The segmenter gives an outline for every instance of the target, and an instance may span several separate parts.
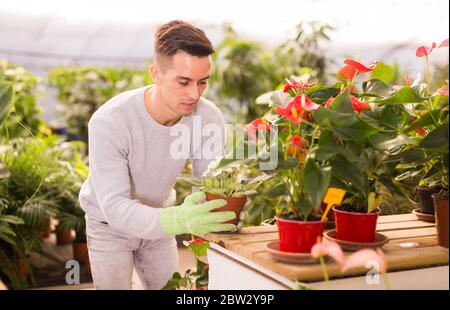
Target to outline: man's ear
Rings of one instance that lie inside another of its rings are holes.
[[[156,65],[157,64],[152,64],[149,68],[150,73],[155,84],[159,85],[160,83],[161,85],[160,71]]]

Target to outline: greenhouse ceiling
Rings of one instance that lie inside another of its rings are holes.
[[[164,1],[151,1],[131,0],[120,2],[94,0],[86,1],[54,1],[50,0],[32,1],[12,1],[0,0],[0,57],[25,66],[34,71],[41,72],[58,65],[79,64],[142,66],[151,58],[153,33],[156,25],[178,18],[187,20],[204,29],[215,44],[220,42],[222,24],[227,21],[246,39],[261,41],[273,47],[294,34],[296,24],[302,21],[317,21],[335,26],[337,30],[331,35],[331,42],[327,50],[338,62],[346,56],[358,57],[363,60],[383,59],[387,61],[398,61],[406,66],[416,62],[412,51],[417,46],[448,38],[449,5],[447,0],[389,0],[367,1],[348,0],[338,1],[327,0],[278,2],[262,0],[256,1],[213,1],[199,0],[188,2],[180,0]],[[448,52],[437,53],[433,60],[440,63],[448,62]]]

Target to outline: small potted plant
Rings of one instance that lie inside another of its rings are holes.
[[[247,201],[247,196],[257,193],[256,189],[263,182],[272,176],[262,173],[253,177],[249,177],[247,171],[248,170],[246,166],[238,162],[224,166],[221,165],[223,158],[220,158],[210,163],[208,170],[203,175],[201,179],[196,178],[188,175],[181,175],[179,179],[187,182],[191,185],[196,187],[206,194],[206,200],[223,199],[227,201],[226,205],[220,208],[214,210],[215,212],[222,211],[232,211],[236,213],[236,218],[226,222],[237,225],[239,221],[239,216],[243,207]]]

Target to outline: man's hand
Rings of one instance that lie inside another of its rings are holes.
[[[231,211],[212,212],[212,210],[219,208],[225,205],[227,201],[220,199],[205,202],[205,194],[202,192],[197,192],[186,197],[182,205],[163,209],[160,213],[160,223],[163,230],[170,235],[176,235],[188,233],[190,234],[199,235],[205,234],[211,232],[232,231],[236,230],[236,226],[232,224],[228,224],[222,223],[235,218],[235,213]]]

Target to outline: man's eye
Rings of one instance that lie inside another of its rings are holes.
[[[201,80],[200,85],[207,85],[207,81],[202,81]]]
[[[180,85],[185,86],[189,85],[188,84],[188,82],[180,82]]]

